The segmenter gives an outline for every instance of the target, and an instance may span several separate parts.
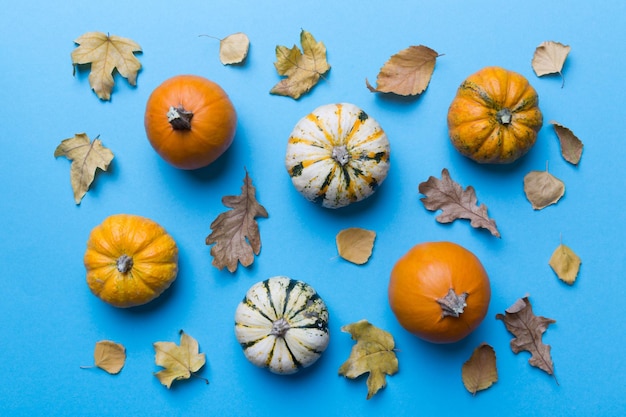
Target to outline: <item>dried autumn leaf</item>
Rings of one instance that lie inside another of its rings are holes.
[[[103,171],[106,171],[114,157],[113,153],[107,148],[102,145],[102,143],[97,136],[92,142],[85,133],[78,133],[74,137],[63,140],[57,147],[54,153],[54,157],[64,156],[72,162],[70,169],[70,177],[74,195],[75,203],[79,204],[91,185],[95,177],[98,168]]]
[[[243,33],[239,32],[230,35],[221,40],[220,41],[220,61],[225,65],[238,64],[243,62],[247,56],[249,49],[249,44],[250,44],[248,36]]]
[[[284,46],[276,46],[276,56],[277,60],[274,64],[279,74],[286,77],[279,82],[271,89],[270,93],[278,95],[287,96],[297,99],[303,94],[309,91],[330,68],[326,58],[326,48],[323,42],[317,42],[309,32],[302,30],[300,36],[300,40],[302,47],[302,51],[295,45],[290,49]]]
[[[576,165],[578,164],[581,158],[583,149],[583,143],[570,129],[554,121],[550,121],[560,142],[561,153],[564,159],[570,163]]]
[[[118,343],[108,340],[104,340],[96,343],[94,351],[94,366],[95,366],[104,370],[110,374],[115,374],[119,373],[125,364],[126,356],[125,347]],[[81,367],[85,369],[89,367]]]
[[[420,183],[418,188],[420,193],[424,194],[426,197],[420,199],[427,210],[434,211],[441,209],[443,212],[435,218],[439,223],[450,223],[457,219],[469,219],[472,227],[477,228],[484,228],[490,231],[493,236],[500,237],[495,220],[489,218],[487,212],[487,207],[485,204],[477,205],[477,198],[473,187],[469,186],[464,190],[460,185],[452,180],[447,169],[445,167],[442,171],[442,179],[440,180],[432,176],[425,182]]]
[[[350,262],[360,265],[366,263],[369,259],[372,253],[376,232],[360,228],[349,228],[340,231],[336,237],[336,242],[339,255]]]
[[[564,78],[562,72],[563,65],[571,49],[572,48],[559,42],[549,41],[541,43],[535,50],[531,63],[532,63],[532,67],[537,76],[541,76],[551,74],[559,74],[562,79],[562,87],[564,84]]]
[[[166,368],[154,374],[159,380],[159,381],[169,389],[174,380],[189,379],[192,375],[197,377],[196,372],[206,363],[205,353],[199,353],[199,346],[197,340],[180,330],[180,345],[170,342],[155,342],[153,345],[156,353],[155,358],[156,365]],[[208,380],[205,380],[208,385]]]
[[[213,257],[212,264],[221,270],[224,266],[231,272],[236,271],[239,262],[246,268],[254,262],[254,255],[260,254],[261,242],[258,225],[255,219],[257,217],[269,217],[266,209],[258,203],[255,197],[255,188],[246,170],[242,192],[239,196],[226,196],[222,198],[222,204],[233,209],[222,213],[210,225],[212,232],[206,238],[206,245],[216,244],[209,251]]]
[[[557,203],[564,194],[565,190],[565,186],[563,182],[551,174],[547,171],[530,171],[524,178],[524,191],[528,200],[531,202],[533,209],[538,210],[542,209],[552,204]]]
[[[354,379],[366,373],[370,373],[367,380],[368,393],[366,398],[369,399],[381,389],[386,386],[386,375],[394,375],[398,370],[398,361],[394,351],[395,343],[391,334],[371,324],[367,320],[362,320],[342,327],[341,330],[351,334],[352,339],[358,341],[352,348],[349,358],[340,367],[338,373],[350,379]]]
[[[74,41],[78,46],[71,54],[73,65],[91,64],[91,70],[89,76],[90,85],[100,99],[109,101],[114,82],[113,71],[117,70],[132,86],[136,85],[136,78],[141,65],[133,52],[140,52],[141,48],[137,43],[129,39],[113,35],[109,35],[99,32],[87,32]]]
[[[554,375],[554,365],[550,354],[551,346],[543,343],[542,336],[549,325],[556,322],[555,320],[535,315],[528,297],[524,297],[516,301],[512,306],[505,310],[505,314],[497,314],[496,319],[503,321],[507,330],[515,336],[510,343],[512,351],[516,354],[522,351],[527,351],[532,355],[529,360],[529,364],[544,371],[550,375]]]
[[[549,261],[550,266],[560,279],[570,285],[574,283],[577,277],[581,263],[581,260],[577,254],[569,247],[561,243],[554,251]]]
[[[408,47],[392,56],[382,67],[377,77],[377,85],[374,89],[366,78],[366,86],[372,92],[392,93],[404,96],[412,96],[421,94],[427,87],[431,79],[438,53],[430,48],[422,45]]]
[[[496,364],[496,355],[493,347],[483,342],[474,350],[469,360],[464,363],[462,367],[462,380],[467,390],[474,395],[479,391],[487,389],[498,380],[498,376]]]

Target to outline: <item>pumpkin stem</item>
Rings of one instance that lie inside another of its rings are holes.
[[[182,107],[182,104],[177,107],[171,106],[170,107],[167,113],[168,121],[175,130],[191,130],[191,120],[193,116],[193,112],[188,111]]]
[[[442,309],[442,317],[452,316],[453,317],[459,317],[463,312],[465,307],[467,306],[466,301],[468,294],[467,292],[457,295],[452,287],[448,292],[445,297],[436,300]]]
[[[511,123],[512,119],[512,112],[507,108],[503,108],[496,113],[496,117],[499,123],[503,125],[507,125]]]
[[[351,157],[345,145],[340,145],[342,146],[337,146],[333,147],[332,152],[332,158],[342,166],[343,166],[349,161]]]
[[[288,322],[283,318],[281,318],[273,322],[272,329],[270,333],[272,335],[279,337],[283,337],[290,328],[290,326]]]
[[[125,273],[129,272],[132,268],[134,263],[132,257],[129,256],[125,254],[124,254],[117,259],[117,268],[120,273]]]

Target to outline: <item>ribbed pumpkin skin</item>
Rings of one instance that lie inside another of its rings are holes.
[[[391,273],[388,289],[388,298],[392,310],[401,325],[410,332],[421,338],[434,343],[450,343],[458,341],[470,334],[483,320],[487,312],[490,301],[491,293],[489,278],[478,258],[468,250],[457,244],[449,242],[427,242],[416,245],[397,261]],[[467,292],[466,305],[463,312],[458,317],[442,315],[442,309],[437,300],[446,296],[451,288],[458,294]]]
[[[158,223],[144,217],[125,214],[116,214],[108,217],[91,231],[84,256],[84,263],[86,270],[86,280],[91,291],[102,300],[114,306],[123,308],[141,305],[153,300],[165,291],[176,278],[178,270],[178,249],[174,240]],[[123,272],[118,268],[124,263],[119,259],[125,256],[133,259],[129,270]]]
[[[323,206],[329,208],[339,208],[364,199],[373,194],[386,178],[389,167],[390,146],[386,134],[378,123],[357,106],[347,103],[322,105],[300,120],[294,128],[288,140],[285,162],[287,170],[296,189],[310,201],[319,202]]]
[[[244,299],[238,306],[235,313],[235,335],[242,348],[247,359],[257,366],[267,368],[273,373],[282,374],[291,374],[311,365],[319,358],[329,343],[328,311],[324,302],[310,285],[281,275],[255,284],[249,289]]]
[[[151,93],[146,105],[144,123],[147,136],[152,146],[161,157],[175,167],[187,170],[197,169],[211,164],[229,148],[234,138],[237,120],[235,109],[226,92],[217,84],[203,77],[192,75],[179,75],[166,80]],[[187,130],[174,128],[167,117],[171,107],[181,107],[193,113],[191,120],[191,129]]]
[[[469,77],[460,85],[448,111],[448,121],[449,135],[453,145],[462,154],[480,163],[495,163],[500,164],[511,163],[527,153],[535,143],[543,122],[542,114],[538,106],[538,95],[525,77],[517,73],[498,67],[486,67]]]

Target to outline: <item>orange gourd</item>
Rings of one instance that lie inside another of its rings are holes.
[[[235,109],[226,92],[217,84],[203,77],[192,75],[178,75],[167,80],[155,89],[148,99],[145,112],[144,123],[147,136],[151,145],[162,158],[177,168],[188,170],[197,169],[211,164],[229,148],[234,138],[237,120]]]
[[[466,79],[460,86],[449,108],[447,118],[450,138],[455,148],[464,155],[480,163],[511,163],[527,153],[535,143],[543,121],[542,114],[538,106],[538,95],[525,77],[515,72],[494,66],[484,68]]]
[[[117,307],[125,308],[145,304],[162,294],[176,278],[178,269],[178,249],[174,240],[163,227],[151,220],[137,215],[117,214],[108,217],[91,231],[84,256],[87,283],[91,291],[102,300]]]
[[[491,295],[489,278],[481,263],[475,255],[458,244],[447,242],[427,242],[416,245],[397,261],[391,273],[388,289],[388,297],[391,308],[398,321],[405,329],[419,337],[434,343],[451,343],[461,340],[477,328],[487,313]]]

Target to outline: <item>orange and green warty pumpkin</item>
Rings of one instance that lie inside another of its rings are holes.
[[[455,148],[462,154],[480,163],[495,163],[500,164],[511,163],[527,153],[535,143],[543,121],[542,114],[538,106],[538,95],[526,78],[519,74],[499,67],[494,66],[484,68],[467,78],[458,88],[456,96],[450,105],[447,118],[450,138]]]

